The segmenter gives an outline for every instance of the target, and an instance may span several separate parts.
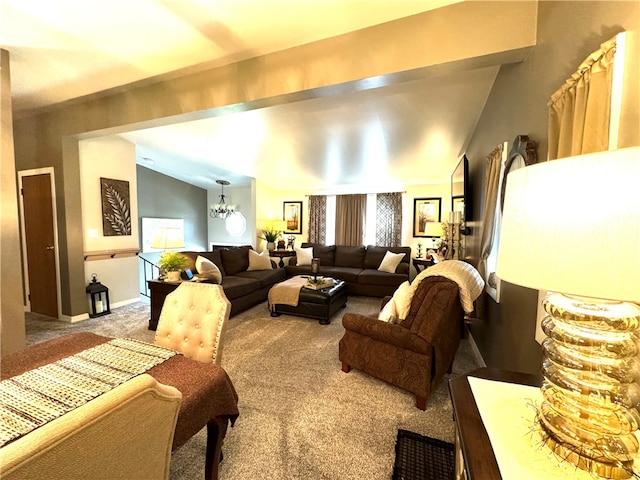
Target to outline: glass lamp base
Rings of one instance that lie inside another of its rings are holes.
[[[640,401],[640,388],[636,382],[640,375],[638,360],[638,338],[636,332],[640,324],[640,307],[634,304],[572,297],[551,293],[542,303],[548,315],[541,326],[548,337],[543,343],[543,384],[541,388],[544,399],[538,411],[538,416],[544,441],[560,458],[603,478],[624,479],[632,477],[633,461],[639,450],[639,444],[634,434],[640,424],[640,415],[636,408]]]
[[[552,437],[547,435],[543,427],[542,431],[545,444],[557,457],[574,465],[581,469],[589,472],[602,478],[623,480],[633,477],[633,460],[617,463],[610,463],[590,458],[568,446],[558,442]]]

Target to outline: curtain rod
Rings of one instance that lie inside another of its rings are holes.
[[[319,196],[340,195],[349,195],[366,194],[393,193],[400,193],[405,194],[408,192],[404,191],[392,191],[388,192],[378,192],[358,193],[353,193],[349,194],[337,193],[317,194],[307,194],[303,195],[306,197],[315,196]]]

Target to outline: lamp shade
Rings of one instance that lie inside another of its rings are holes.
[[[178,227],[161,226],[155,229],[151,244],[151,248],[162,249],[164,250],[174,248],[184,248],[183,230]]]
[[[640,302],[640,148],[633,148],[595,153],[546,162],[520,169],[508,175],[496,273],[502,280],[527,287],[583,296],[635,302]]]

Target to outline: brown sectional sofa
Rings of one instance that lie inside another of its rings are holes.
[[[253,247],[247,246],[236,247],[205,252],[188,251],[180,252],[189,260],[186,267],[197,273],[195,266],[196,260],[199,255],[213,262],[220,270],[222,274],[222,285],[225,294],[232,305],[231,316],[241,312],[267,299],[269,289],[275,284],[287,278],[285,270],[277,267],[272,260],[273,270],[246,271],[249,266],[249,251]]]
[[[393,293],[401,283],[409,280],[409,275],[411,251],[410,247],[351,246],[327,245],[308,243],[302,243],[301,248],[313,247],[313,256],[320,259],[320,275],[341,279],[347,283],[348,294],[384,297]],[[405,253],[404,257],[396,269],[395,273],[380,272],[378,268],[388,250],[394,253]],[[298,275],[307,275],[311,273],[311,266],[297,266],[296,257],[292,257],[285,267],[287,277],[292,277]]]

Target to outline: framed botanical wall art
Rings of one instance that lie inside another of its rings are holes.
[[[283,218],[286,224],[284,234],[302,234],[302,201],[293,201],[291,202],[283,202]]]
[[[124,236],[131,235],[132,231],[130,208],[129,181],[101,178],[100,177],[103,229],[103,236]]]
[[[439,237],[441,233],[440,223],[441,219],[441,198],[414,198],[413,223],[413,237]]]

